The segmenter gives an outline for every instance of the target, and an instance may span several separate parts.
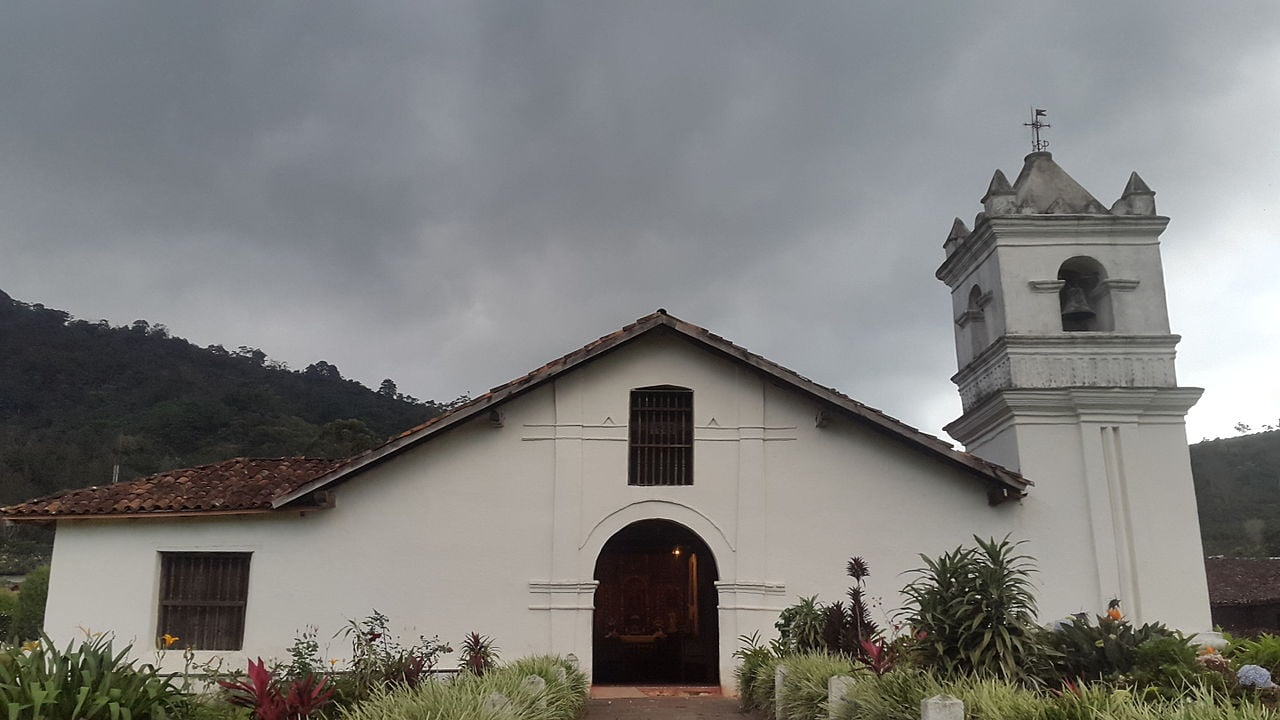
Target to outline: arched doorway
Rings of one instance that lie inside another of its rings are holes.
[[[598,581],[593,622],[593,680],[598,683],[719,683],[717,592],[714,583],[718,578],[716,561],[706,543],[687,527],[668,520],[651,519],[634,522],[616,533],[604,544],[596,563],[594,577]]]

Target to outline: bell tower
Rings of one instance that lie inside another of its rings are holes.
[[[961,395],[963,415],[945,428],[971,453],[1019,471],[1035,484],[1017,512],[1015,535],[1036,538],[1046,597],[1081,597],[1085,587],[1097,595],[1094,607],[1041,607],[1045,613],[1100,611],[1112,597],[1120,599],[1129,617],[1141,622],[1158,620],[1190,632],[1211,628],[1198,522],[1185,429],[1185,416],[1203,391],[1177,386],[1174,350],[1180,338],[1170,332],[1159,243],[1169,219],[1156,214],[1154,194],[1135,172],[1109,210],[1072,178],[1045,151],[1031,152],[1013,184],[997,169],[983,198],[972,231],[957,217],[943,245],[947,257],[935,274],[951,288],[958,371],[953,377]]]

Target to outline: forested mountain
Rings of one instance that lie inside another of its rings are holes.
[[[1203,540],[1206,555],[1260,556],[1280,557],[1280,430],[1272,429],[1264,432],[1202,442],[1190,447]]]
[[[298,372],[282,366],[255,348],[198,347],[169,333],[165,327],[140,320],[123,327],[75,319],[63,311],[17,301],[0,291],[0,505],[70,488],[111,482],[116,464],[122,481],[165,470],[242,456],[273,457],[299,455],[338,457],[354,454],[435,415],[449,406],[400,395],[389,379],[376,392],[342,376],[334,365],[321,360]],[[1280,556],[1280,429],[1195,444],[1190,448],[1206,554]]]
[[[399,394],[389,379],[376,391],[342,377],[337,367],[321,360],[298,372],[271,361],[260,349],[244,347],[229,351],[219,346],[201,348],[170,334],[164,326],[140,320],[126,327],[75,319],[63,311],[17,301],[0,291],[0,505],[64,489],[112,482],[114,466],[121,481],[165,470],[242,456],[273,457],[299,455],[338,457],[353,454],[441,412],[443,406]]]

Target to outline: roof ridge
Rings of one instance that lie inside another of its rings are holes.
[[[500,404],[628,342],[656,328],[665,326],[687,338],[701,342],[707,347],[741,361],[813,395],[822,397],[907,442],[912,442],[1005,488],[1017,496],[1032,483],[1017,472],[956,449],[951,443],[924,432],[878,409],[858,401],[834,388],[822,386],[797,372],[753,352],[700,326],[681,319],[661,309],[600,337],[506,383],[501,384],[459,406],[390,438],[380,445],[350,459],[345,463],[311,482],[277,496],[272,503],[274,508],[280,508],[308,494],[379,463],[488,407]]]

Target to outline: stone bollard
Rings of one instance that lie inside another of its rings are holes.
[[[827,716],[828,720],[836,720],[848,704],[845,696],[854,684],[854,678],[846,675],[837,675],[829,678],[828,685]]]
[[[484,709],[488,711],[500,712],[508,706],[509,700],[505,696],[495,690],[487,696],[484,703]]]
[[[785,680],[788,673],[787,667],[783,664],[776,665],[775,676],[775,716],[776,720],[785,720],[783,705]]]
[[[939,695],[921,700],[921,720],[964,720],[964,705],[962,701],[949,695]]]
[[[545,709],[547,704],[547,699],[545,691],[547,683],[541,676],[535,675],[529,675],[523,680],[523,688],[536,697],[535,706],[540,709]]]

